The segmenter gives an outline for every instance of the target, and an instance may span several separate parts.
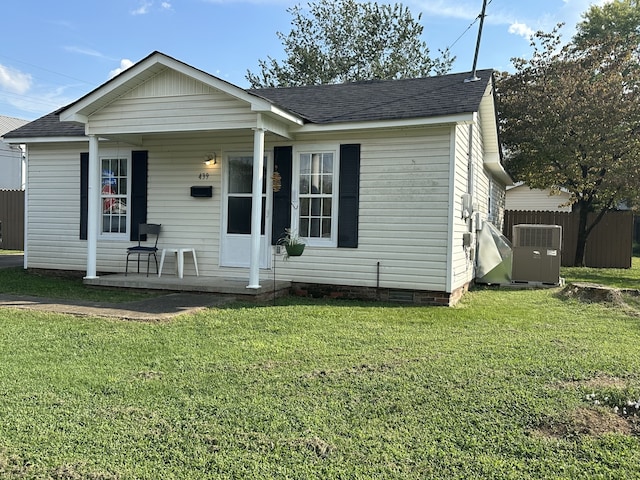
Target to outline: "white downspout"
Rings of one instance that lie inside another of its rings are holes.
[[[94,135],[89,135],[89,154],[88,177],[88,203],[87,226],[87,262],[85,279],[93,279],[98,278],[96,274],[97,254],[97,242],[100,183],[99,153],[98,138]]]
[[[261,246],[261,229],[262,207],[262,191],[264,160],[264,145],[265,129],[261,126],[262,122],[261,116],[258,114],[258,127],[254,129],[253,177],[252,190],[251,232],[250,266],[249,279],[249,284],[246,288],[256,289],[260,288],[259,277]]]
[[[28,176],[28,164],[29,148],[26,144],[24,152],[24,177],[23,175],[25,196],[24,197],[24,223],[23,236],[23,269],[27,269],[28,265],[29,223],[29,184],[27,174]]]

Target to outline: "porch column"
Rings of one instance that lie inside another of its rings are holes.
[[[96,274],[97,252],[97,238],[99,219],[100,172],[98,138],[94,135],[89,135],[88,190],[87,234],[87,262],[85,279],[93,279],[98,278]]]
[[[251,232],[250,266],[249,283],[248,288],[256,289],[260,287],[259,281],[261,230],[262,206],[262,192],[264,157],[264,144],[265,128],[258,127],[254,129],[253,177],[252,190]]]

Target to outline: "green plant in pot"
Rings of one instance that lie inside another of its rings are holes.
[[[277,244],[285,247],[286,253],[283,258],[286,260],[290,257],[301,256],[304,250],[305,244],[303,240],[294,232],[289,228],[287,228],[282,236],[278,240]]]

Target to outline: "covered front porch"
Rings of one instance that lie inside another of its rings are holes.
[[[277,107],[273,103],[164,55],[156,52],[59,113],[60,121],[84,125],[84,138],[88,139],[88,151],[81,152],[81,192],[80,237],[86,250],[86,283],[141,288],[200,291],[231,289],[232,293],[253,289],[258,297],[274,286],[262,285],[263,272],[270,268],[272,234],[270,230],[271,210],[270,174],[273,153],[265,152],[265,141],[293,138],[290,130],[303,124],[302,119]],[[215,282],[215,286],[200,278],[192,282],[182,279],[173,286],[163,278],[143,279],[140,287],[132,279],[111,275],[104,281],[97,273],[120,271],[117,250],[126,240],[137,241],[139,226],[148,223],[162,225],[160,248],[169,250],[188,248],[198,252],[206,279],[224,276],[225,268],[242,268],[243,280]]]

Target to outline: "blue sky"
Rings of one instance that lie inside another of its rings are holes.
[[[291,16],[286,10],[296,4],[306,5],[307,1],[270,0],[9,0],[2,3],[2,45],[0,52],[0,115],[32,120],[72,102],[106,81],[118,72],[157,50],[244,88],[249,86],[245,78],[247,69],[258,72],[258,59],[283,58],[284,52],[276,31],[289,33]],[[593,4],[603,5],[607,0],[491,0],[488,6],[477,68],[511,69],[510,57],[530,55],[529,34],[539,29],[550,31],[557,22],[565,22],[564,37],[569,38],[581,16]],[[474,21],[481,11],[482,0],[408,0],[399,2],[410,8],[416,18],[421,13],[425,41],[434,54],[450,45],[457,60],[451,72],[471,71],[479,23]]]

